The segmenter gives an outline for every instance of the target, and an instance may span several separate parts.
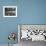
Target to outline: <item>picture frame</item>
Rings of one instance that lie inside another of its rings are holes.
[[[25,36],[25,35],[22,35],[21,31],[27,31],[28,30],[28,39],[26,38],[26,40],[31,40],[31,41],[46,41],[46,25],[45,24],[18,24],[18,42],[20,42],[20,41],[25,39],[25,37],[22,36]],[[20,38],[23,37],[22,39]],[[34,32],[35,30],[36,32]],[[31,36],[30,38],[29,36]],[[32,32],[32,34],[31,33]],[[36,37],[36,36],[38,36]],[[24,33],[24,32],[23,32]],[[30,34],[30,35],[29,34]],[[32,37],[32,38],[31,38]]]
[[[3,6],[3,17],[17,17],[17,6]]]

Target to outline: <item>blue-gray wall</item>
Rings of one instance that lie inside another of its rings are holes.
[[[17,25],[20,24],[46,24],[46,0],[0,0],[0,45],[2,43],[6,44],[5,43],[7,44],[8,43],[8,39],[7,39],[9,32],[16,32],[17,35],[18,30]],[[14,5],[15,6],[16,5],[18,7],[17,12],[18,17],[16,18],[14,17],[12,18],[8,17],[10,18],[6,17],[7,18],[3,17],[3,6],[9,6],[10,4],[11,6]],[[17,44],[17,39],[16,42]]]

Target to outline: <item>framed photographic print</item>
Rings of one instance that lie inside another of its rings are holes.
[[[3,6],[3,17],[17,17],[17,6]]]
[[[28,41],[26,40],[37,41],[46,41],[46,25],[41,25],[37,24],[33,25],[35,24],[21,24],[19,25],[18,26],[18,39],[19,37],[18,41],[20,42],[21,40],[25,40]]]

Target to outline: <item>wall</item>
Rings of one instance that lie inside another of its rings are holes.
[[[17,28],[18,30],[17,25],[20,24],[46,24],[46,0],[0,0],[0,44],[7,44],[8,42],[7,35],[8,37],[9,32],[12,32],[10,31],[15,32],[16,32],[16,35],[18,31]],[[4,18],[3,15],[3,6],[6,5],[4,6],[9,5],[17,5],[18,7],[18,12],[17,13],[18,17],[16,18]],[[16,44],[18,42],[16,39]]]
[[[12,18],[5,17],[7,18],[3,17],[3,6],[10,6],[8,5],[12,6],[16,6],[14,5],[18,6],[18,0],[0,0],[0,44],[7,44],[9,42],[8,37],[9,33],[12,32],[16,32],[16,36],[18,34],[17,31],[18,33],[17,28],[18,19],[16,18],[14,18],[10,17]],[[17,37],[15,43],[19,43],[18,42],[17,38],[18,39]]]

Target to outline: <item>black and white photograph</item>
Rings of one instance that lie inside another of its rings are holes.
[[[18,34],[20,46],[30,46],[35,43],[35,44],[39,43],[39,44],[43,42],[46,42],[46,25],[36,25],[24,24],[20,24],[18,27],[18,32],[19,36]]]

